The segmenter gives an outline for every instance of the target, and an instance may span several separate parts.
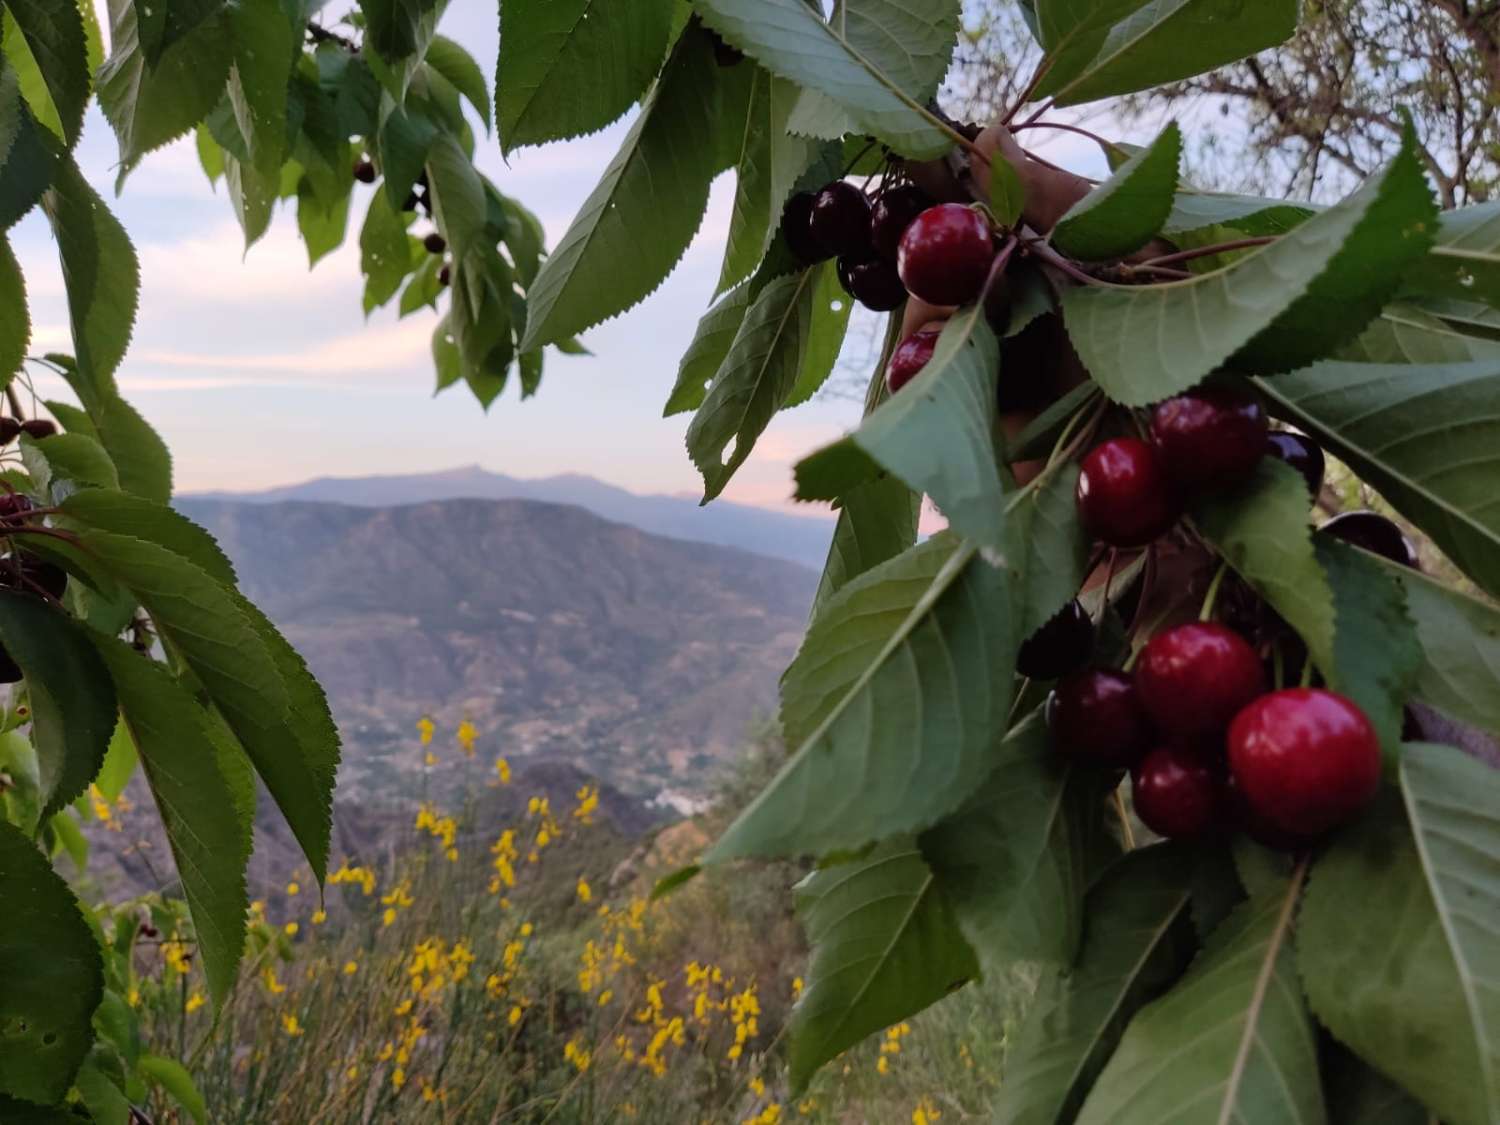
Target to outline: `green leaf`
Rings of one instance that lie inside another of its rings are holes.
[[[1257,592],[1296,630],[1308,647],[1314,664],[1327,674],[1338,665],[1335,656],[1335,611],[1333,593],[1312,544],[1307,486],[1298,473],[1284,463],[1264,457],[1251,480],[1239,491],[1205,500],[1194,509],[1194,518],[1202,535]]]
[[[1025,191],[1017,170],[998,149],[990,161],[990,205],[1001,225],[1005,227],[1013,227],[1020,220],[1025,204]]]
[[[411,217],[397,211],[385,191],[377,191],[371,198],[360,236],[361,270],[366,279],[363,301],[364,312],[368,315],[374,308],[384,305],[398,290],[402,281],[414,266],[414,251],[406,229]]]
[[[90,90],[90,72],[83,19],[76,0],[30,0],[6,5],[6,53],[11,54],[10,29],[14,27],[22,39],[41,86],[40,90],[27,89],[26,79],[22,75],[22,85],[40,123],[52,130],[71,147],[78,139]],[[49,113],[44,113],[37,104],[44,99]]]
[[[796,466],[798,499],[833,499],[868,474],[864,469],[871,461],[896,474],[915,490],[929,495],[955,530],[989,550],[1002,550],[1005,532],[1005,499],[993,442],[999,346],[978,304],[947,320],[932,358],[911,383],[872,412],[853,434],[807,457]]]
[[[1435,580],[1385,562],[1386,571],[1406,588],[1408,610],[1416,625],[1423,656],[1413,688],[1413,695],[1453,718],[1500,734],[1500,610],[1491,604],[1467,596]]]
[[[107,671],[72,619],[35,595],[0,590],[0,644],[24,673],[32,712],[31,737],[37,750],[42,817],[48,818],[82,794],[101,768],[115,723],[114,694]]]
[[[676,381],[663,412],[664,417],[699,408],[712,381],[730,350],[751,305],[753,284],[747,280],[723,296],[700,319],[693,338],[680,360]]]
[[[347,227],[350,193],[346,191],[332,207],[326,206],[319,200],[310,180],[303,176],[298,187],[297,219],[299,231],[307,249],[310,268],[343,243]]]
[[[502,0],[500,11],[501,36],[497,71],[496,118],[503,151],[596,132],[626,112],[649,86],[667,52],[673,5],[665,0],[553,0],[542,5],[521,0]]]
[[[159,1055],[143,1054],[138,1061],[136,1069],[142,1074],[164,1090],[200,1125],[207,1120],[206,1104],[186,1068],[176,1060]]]
[[[266,177],[254,165],[226,152],[224,159],[225,165],[226,190],[237,219],[243,231],[247,250],[267,232],[280,191],[280,175]]]
[[[912,0],[843,0],[832,24],[802,0],[698,0],[697,12],[710,27],[776,75],[825,95],[842,106],[859,130],[882,140],[903,156],[926,160],[943,155],[956,141],[924,107],[944,74],[957,37],[959,5],[951,0],[929,3]]]
[[[1328,685],[1354,701],[1372,722],[1388,755],[1394,758],[1401,740],[1403,710],[1423,661],[1416,626],[1407,609],[1406,593],[1394,576],[1374,558],[1328,536],[1314,536],[1318,561],[1327,576],[1334,595],[1335,629],[1334,663]]]
[[[262,179],[277,175],[286,154],[288,131],[287,123],[288,83],[300,47],[282,0],[241,0],[229,9],[228,26],[233,42],[233,60],[228,76],[227,97],[253,164]]]
[[[216,1005],[222,1003],[234,983],[243,946],[248,899],[244,874],[250,851],[250,823],[236,815],[242,804],[222,760],[224,752],[212,738],[207,716],[184,687],[164,667],[118,641],[100,636],[95,642],[115,682],[123,720],[138,751],[169,842],[190,911],[207,982]]]
[[[59,507],[59,515],[84,527],[147,540],[186,558],[220,584],[232,588],[237,581],[231,562],[208,532],[169,506],[141,497],[92,490],[76,493],[62,501]]]
[[[4,52],[0,50],[0,230],[8,229],[40,200],[51,182],[55,167],[60,162],[62,147],[48,131],[37,122],[21,93],[19,76]]]
[[[1398,1086],[1389,1081],[1334,1041],[1328,1045],[1334,1048],[1323,1060],[1323,1074],[1330,1125],[1431,1125],[1432,1118],[1423,1106]]]
[[[96,1125],[131,1125],[132,1108],[121,1087],[125,1081],[118,1067],[118,1061],[105,1050],[96,1047],[78,1071],[74,1084],[83,1107]]]
[[[827,854],[931,826],[961,805],[995,766],[994,735],[1004,727],[1013,691],[1013,658],[1020,639],[1011,575],[982,561],[973,546],[959,546],[947,535],[936,537],[849,582],[831,598],[810,629],[784,681],[783,723],[794,751],[770,784],[741,814],[707,855],[712,863],[749,855]]]
[[[383,179],[383,188],[392,212],[399,215],[416,181],[423,171],[429,152],[440,131],[435,122],[417,106],[397,106],[387,97],[382,99],[381,119],[377,140]]]
[[[814,872],[797,887],[797,912],[802,917],[812,951],[807,987],[790,1015],[790,1080],[794,1092],[802,1091],[818,1067],[868,1035],[924,1009],[979,972],[973,955],[961,936],[939,884],[909,840],[893,840],[860,859]]]
[[[57,497],[57,482],[62,481],[78,486],[119,489],[119,482],[115,466],[101,444],[94,438],[82,433],[60,433],[41,440],[22,438],[21,451],[29,466],[32,456],[39,456],[46,461],[51,491]]]
[[[1213,227],[1228,227],[1251,237],[1284,234],[1324,208],[1320,205],[1244,195],[1208,192],[1179,188],[1162,229],[1166,235],[1178,235]]]
[[[1435,243],[1429,255],[1409,271],[1405,279],[1407,292],[1428,296],[1447,297],[1465,301],[1481,301],[1494,307],[1500,307],[1500,202],[1492,201],[1445,212],[1440,215]]]
[[[455,261],[463,259],[471,248],[479,249],[486,229],[487,200],[483,183],[470,160],[456,140],[447,134],[440,134],[433,142],[426,158],[434,220],[450,245]]]
[[[782,408],[789,409],[811,400],[823,386],[832,372],[842,348],[854,303],[839,281],[836,269],[826,267],[817,274],[817,286],[812,295],[811,320],[806,347],[796,380]]]
[[[1159,1125],[1165,1121],[1324,1122],[1325,1116],[1318,1075],[1316,1035],[1297,984],[1290,938],[1300,879],[1241,905],[1215,930],[1184,977],[1169,992],[1137,1013],[1084,1103],[1077,1125]]]
[[[8,241],[0,237],[0,384],[8,384],[20,367],[30,342],[31,327],[24,278]]]
[[[691,30],[682,38],[622,145],[558,245],[542,265],[528,292],[529,316],[521,350],[530,350],[569,337],[629,308],[653,291],[674,268],[698,229],[707,203],[710,182],[718,168],[720,92],[718,70],[703,32]]]
[[[1296,0],[1266,0],[1248,5],[1241,0],[1155,0],[1149,3],[1105,3],[1096,6],[1119,14],[1120,20],[1101,34],[1100,20],[1084,21],[1086,33],[1069,42],[1067,52],[1053,48],[1059,59],[1035,92],[1037,99],[1051,95],[1059,105],[1070,105],[1153,87],[1200,74],[1282,43],[1296,31],[1299,7]],[[1053,0],[1052,7],[1078,8],[1077,0]]]
[[[1340,835],[1314,866],[1299,926],[1299,966],[1308,998],[1322,1023],[1361,1058],[1420,1098],[1438,1118],[1455,1122],[1488,1122],[1500,1115],[1500,1012],[1497,1008],[1495,950],[1500,947],[1500,892],[1492,861],[1500,842],[1500,773],[1451,747],[1404,746],[1400,774],[1405,810],[1391,793]]]
[[[1085,260],[1119,259],[1144,246],[1159,233],[1170,212],[1178,179],[1183,137],[1175,122],[1169,124],[1151,145],[1132,156],[1121,168],[1072,206],[1058,222],[1051,235],[1052,244],[1066,255]]]
[[[438,276],[443,263],[435,256],[431,256],[416,271],[402,293],[398,306],[399,316],[404,317],[424,307],[436,309],[437,301],[443,289]]]
[[[115,802],[134,776],[138,763],[138,755],[126,727],[120,723],[116,723],[102,764],[93,782],[107,801]]]
[[[130,0],[136,9],[143,52],[148,67],[156,67],[167,49],[218,15],[225,8],[226,0],[176,0],[163,4],[147,0]]]
[[[989,978],[1001,979],[1019,961],[1066,965],[1072,962],[1082,933],[1084,894],[1094,870],[1100,835],[1099,824],[1108,785],[1058,762],[1039,713],[1034,713],[994,751],[996,762],[986,782],[975,791],[963,809],[920,837],[921,852],[949,898],[961,929]]]
[[[1187,928],[1192,882],[1192,860],[1174,845],[1157,845],[1131,853],[1109,870],[1087,894],[1083,944],[1072,970],[1053,968],[1043,975],[1034,1002],[1007,1054],[1005,1076],[994,1110],[995,1119],[1015,1125],[1047,1125],[1072,1120],[1137,1009],[1167,989],[1185,967],[1192,946]]]
[[[491,126],[491,111],[488,83],[479,65],[469,52],[453,40],[441,35],[434,35],[428,45],[425,54],[425,62],[461,92],[480,116],[488,132]]]
[[[1500,360],[1500,343],[1466,334],[1415,305],[1394,304],[1387,307],[1358,338],[1340,350],[1335,359],[1374,364],[1429,364],[1456,363],[1483,359]]]
[[[1145,405],[1186,389],[1226,363],[1245,371],[1267,374],[1291,370],[1326,356],[1361,331],[1393,295],[1403,270],[1427,251],[1436,207],[1409,137],[1393,162],[1347,199],[1227,267],[1183,281],[1150,286],[1076,287],[1062,302],[1069,333],[1088,371],[1112,399],[1127,405]]]
[[[399,64],[412,54],[420,55],[432,33],[431,29],[444,5],[443,0],[361,0],[359,5],[365,21],[367,43],[388,63]]]
[[[1500,357],[1462,364],[1396,365],[1326,363],[1261,384],[1273,412],[1292,421],[1345,462],[1405,516],[1419,526],[1480,588],[1500,596],[1500,498],[1493,485],[1500,464],[1500,416],[1493,407],[1500,390]]]
[[[810,616],[816,618],[829,601],[847,582],[901,554],[915,544],[922,499],[893,474],[881,474],[875,479],[854,487],[841,497],[840,511]]]
[[[65,851],[73,863],[77,872],[81,874],[86,871],[90,847],[89,841],[80,828],[74,811],[65,808],[50,819],[48,823],[52,834],[56,842],[53,848],[53,858]]]
[[[142,48],[136,5],[128,0],[111,0],[111,53],[96,78],[99,104],[117,135],[121,165],[119,183],[143,155],[187,132],[212,110],[223,91],[232,61],[233,43],[224,20],[216,17],[201,24],[163,50],[160,59],[149,63]]]
[[[24,925],[13,914],[11,923],[0,928],[0,964],[6,965],[6,987],[0,991],[0,1028],[4,1029],[6,1048],[0,1055],[0,1094],[42,1103],[60,1102],[92,1042],[91,1014],[103,995],[103,973],[98,944],[70,888],[54,871],[33,842],[7,822],[0,820],[0,899],[14,910],[24,903]]]
[[[170,452],[161,437],[129,403],[115,394],[109,394],[89,409],[99,439],[116,467],[121,488],[146,499],[164,503],[169,499],[172,489],[172,464]]]
[[[82,176],[70,158],[59,163],[44,203],[59,249],[66,284],[75,359],[85,379],[96,388],[113,388],[113,375],[129,343],[136,314],[139,290],[139,268],[135,251],[121,225]]]
[[[774,414],[789,401],[813,355],[821,352],[817,361],[831,367],[830,349],[816,347],[825,334],[818,332],[820,305],[828,293],[823,276],[832,272],[832,262],[778,278],[766,285],[749,308],[687,431],[687,449],[705,481],[705,503],[718,495],[750,453]],[[842,301],[847,315],[848,299]]]

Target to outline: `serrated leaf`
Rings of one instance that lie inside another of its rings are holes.
[[[1191,947],[1181,934],[1190,906],[1193,864],[1188,856],[1174,845],[1158,845],[1133,852],[1112,867],[1089,892],[1086,902],[1083,944],[1072,970],[1052,969],[1044,973],[1035,999],[1006,1057],[1005,1079],[993,1110],[995,1119],[1014,1125],[1049,1125],[1072,1120],[1137,1009],[1169,987],[1186,965]]]
[[[1284,234],[1324,208],[1320,205],[1227,193],[1208,192],[1179,188],[1162,229],[1166,235],[1177,235],[1212,227],[1230,227],[1245,235],[1254,237]]]
[[[451,247],[455,261],[464,258],[471,248],[479,248],[486,229],[487,199],[481,178],[457,141],[447,134],[438,134],[427,153],[427,166],[434,221]]]
[[[65,808],[48,820],[48,826],[55,841],[52,851],[53,859],[65,851],[73,863],[76,871],[80,874],[86,871],[90,849],[89,841],[80,828],[76,812]]]
[[[1025,204],[1025,190],[1017,170],[998,149],[990,160],[990,206],[1001,225],[1005,227],[1012,227],[1020,220]]]
[[[1446,297],[1464,301],[1479,301],[1500,308],[1500,202],[1487,202],[1444,212],[1440,217],[1435,243],[1427,257],[1412,267],[1405,279],[1407,291],[1425,296]]]
[[[438,276],[443,264],[436,256],[432,256],[418,268],[402,293],[398,306],[399,316],[404,317],[425,307],[436,309],[436,302],[443,289]]]
[[[58,246],[66,284],[75,359],[85,379],[96,388],[113,388],[113,375],[131,339],[139,292],[139,268],[135,251],[121,225],[86,181],[70,158],[59,163],[44,203]]]
[[[32,710],[31,737],[37,753],[42,818],[48,818],[83,793],[102,765],[115,723],[114,693],[107,673],[90,644],[70,618],[35,595],[0,590],[0,644],[25,674],[28,696]]]
[[[1183,281],[1149,286],[1075,288],[1064,297],[1063,308],[1069,334],[1090,374],[1113,400],[1128,405],[1145,405],[1189,388],[1225,363],[1247,372],[1268,374],[1287,371],[1322,358],[1359,333],[1394,293],[1402,271],[1427,251],[1437,213],[1409,134],[1393,162],[1347,199],[1224,268]]]
[[[1071,964],[1083,929],[1083,895],[1091,878],[1100,835],[1099,826],[1107,784],[1058,762],[1039,712],[1031,714],[995,751],[996,765],[962,810],[920,836],[921,853],[946,893],[961,930],[976,953],[987,976],[1001,978],[1020,961],[1061,965]]]
[[[8,240],[0,237],[0,385],[8,384],[21,365],[29,346],[31,325],[24,279]]]
[[[103,993],[103,973],[98,944],[69,886],[57,875],[33,842],[9,823],[0,818],[0,901],[24,908],[24,923],[0,927],[0,960],[7,968],[7,985],[0,993],[0,1025],[6,1028],[6,1049],[0,1053],[0,1099],[11,1096],[39,1103],[61,1102],[93,1039],[91,1016]],[[7,1116],[12,1120],[41,1120],[24,1109]]]
[[[22,87],[34,108],[44,99],[50,115],[37,111],[39,123],[51,129],[71,147],[78,139],[90,90],[90,72],[83,19],[76,0],[29,0],[6,5],[6,23],[19,33],[41,89],[36,91],[28,90],[26,77],[22,74]],[[7,54],[11,53],[12,45],[7,31],[5,46]]]
[[[697,11],[708,25],[771,72],[806,88],[815,89],[838,103],[862,131],[873,135],[904,156],[926,160],[944,154],[955,140],[923,107],[944,74],[957,37],[959,5],[955,2],[921,3],[914,0],[843,0],[831,23],[801,0],[699,0]]]
[[[209,532],[164,503],[154,502],[147,498],[92,490],[79,492],[62,501],[58,508],[60,516],[80,526],[145,539],[187,559],[217,582],[229,587],[235,586],[236,577],[232,564]]]
[[[1323,1123],[1325,1114],[1319,1082],[1316,1033],[1303,1004],[1294,969],[1291,933],[1300,879],[1237,907],[1210,937],[1187,973],[1168,993],[1137,1013],[1085,1101],[1077,1125],[1159,1125],[1165,1121]]]
[[[545,4],[503,0],[500,9],[500,50],[497,69],[496,118],[503,151],[596,132],[626,112],[650,85],[667,51],[674,6],[667,0],[554,0]]]
[[[326,206],[318,197],[309,180],[305,176],[299,183],[297,198],[297,224],[308,254],[310,268],[342,243],[346,234],[351,192],[346,192],[331,206]]]
[[[1257,592],[1298,632],[1308,648],[1315,665],[1326,672],[1336,668],[1334,595],[1312,544],[1307,487],[1298,472],[1270,457],[1263,458],[1251,480],[1241,490],[1206,500],[1194,508],[1194,518],[1202,535]]]
[[[108,802],[115,802],[134,776],[138,763],[138,754],[125,726],[117,722],[110,738],[103,762],[92,782]]]
[[[1453,718],[1500,735],[1500,608],[1468,596],[1437,581],[1381,560],[1375,560],[1405,587],[1409,614],[1415,621],[1423,656],[1413,687],[1413,695]]]
[[[205,976],[215,1004],[222,1004],[234,982],[244,940],[245,917],[249,907],[244,874],[250,851],[250,824],[236,813],[241,803],[220,760],[223,751],[214,743],[205,714],[187,691],[164,667],[118,641],[100,636],[95,642],[114,680],[124,722],[137,749],[166,833],[189,906]]]
[[[749,309],[752,297],[752,282],[745,281],[723,296],[700,319],[693,338],[680,360],[675,384],[662,414],[667,417],[700,407],[715,375],[728,354]]]
[[[360,235],[361,270],[365,277],[363,307],[367,315],[375,308],[385,304],[398,290],[402,281],[414,266],[414,253],[407,232],[410,217],[398,211],[385,191],[378,191],[371,198]]]
[[[241,0],[228,9],[228,29],[233,41],[233,58],[225,91],[240,132],[247,144],[251,161],[264,179],[278,174],[286,152],[288,133],[288,83],[300,48],[283,0]]]
[[[491,126],[491,111],[488,83],[478,63],[468,51],[455,41],[443,35],[434,35],[426,47],[425,62],[455,87],[470,103],[481,118],[487,132]]]
[[[395,64],[400,63],[408,56],[417,53],[431,35],[430,26],[443,6],[442,0],[360,0],[360,9],[364,16],[368,43],[386,61]]]
[[[717,67],[704,33],[690,29],[679,42],[626,138],[558,245],[543,263],[528,291],[529,315],[521,350],[529,350],[570,337],[631,307],[655,289],[675,267],[699,227],[707,204],[709,185],[719,166],[720,85]]]
[[[1360,336],[1338,352],[1335,359],[1353,362],[1379,364],[1427,364],[1458,363],[1482,359],[1500,362],[1500,343],[1466,334],[1416,306],[1404,304],[1394,304],[1387,307]]]
[[[876,479],[854,487],[842,496],[839,515],[813,604],[812,617],[816,618],[831,598],[851,580],[899,555],[915,544],[922,498],[894,475],[882,474]]]
[[[382,98],[381,119],[377,139],[383,178],[383,189],[392,212],[400,215],[413,186],[424,169],[429,151],[441,131],[432,119],[417,105],[397,106],[386,96]]]
[[[35,118],[21,93],[19,77],[4,53],[0,51],[0,230],[8,229],[40,200],[51,182],[55,168],[63,155],[62,146]]]
[[[119,487],[126,491],[164,504],[171,496],[173,475],[171,455],[160,435],[129,403],[114,392],[112,380],[106,387],[90,386],[84,374],[76,369],[64,370],[64,375],[87,408],[94,435],[108,453],[118,475]]]
[[[818,1067],[868,1035],[920,1011],[978,973],[978,966],[958,930],[938,883],[909,839],[887,843],[861,859],[814,872],[797,887],[797,909],[804,923],[812,953],[807,986],[790,1015],[790,1079],[794,1091],[802,1091]]]
[[[811,321],[806,348],[793,386],[782,408],[789,409],[811,400],[822,388],[833,370],[843,345],[854,303],[840,282],[835,269],[826,267],[818,273],[817,284],[812,296]]]
[[[128,0],[135,6],[144,57],[149,67],[156,67],[167,49],[218,15],[226,7],[226,0],[171,0],[167,3],[159,3],[154,0]]]
[[[1151,145],[1132,156],[1119,170],[1072,206],[1058,222],[1051,235],[1052,244],[1066,255],[1085,260],[1103,260],[1123,257],[1143,247],[1160,232],[1170,212],[1176,188],[1183,141],[1176,122],[1170,123]]]
[[[41,440],[22,438],[21,451],[35,477],[38,471],[31,468],[32,457],[41,457],[45,463],[49,489],[56,499],[60,494],[57,485],[61,482],[69,482],[63,493],[76,486],[119,489],[119,481],[115,466],[101,444],[94,438],[82,433],[60,433]]]
[[[1274,412],[1302,428],[1349,465],[1399,511],[1426,532],[1450,558],[1484,590],[1500,595],[1500,497],[1493,485],[1500,462],[1500,413],[1493,408],[1500,391],[1500,358],[1460,364],[1412,365],[1373,365],[1329,362],[1273,380],[1260,381]]]
[[[1330,1125],[1431,1125],[1432,1119],[1424,1106],[1405,1091],[1365,1064],[1349,1051],[1333,1040],[1323,1061],[1323,1075]]]
[[[189,1072],[180,1062],[167,1057],[144,1053],[139,1059],[136,1066],[140,1073],[164,1090],[200,1125],[207,1121],[207,1108],[204,1098],[195,1085]]]

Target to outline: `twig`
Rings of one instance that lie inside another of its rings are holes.
[[[1279,236],[1260,236],[1229,241],[1177,252],[1149,259],[1131,268],[1137,269],[1160,267],[1188,261],[1207,256],[1266,245],[1277,241]]]

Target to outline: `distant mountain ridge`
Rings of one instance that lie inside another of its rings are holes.
[[[510,477],[474,465],[440,472],[344,478],[324,477],[293,485],[246,493],[213,492],[183,495],[186,501],[216,500],[259,504],[292,501],[330,502],[368,508],[458,499],[525,500],[577,505],[607,520],[627,524],[655,535],[733,547],[822,569],[832,534],[832,521],[813,515],[800,516],[719,500],[703,507],[689,497],[636,494],[586,475],[568,474],[532,479]]]

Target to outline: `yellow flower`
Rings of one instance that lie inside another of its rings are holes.
[[[424,716],[416,723],[421,745],[425,746],[431,743],[435,729],[434,724],[429,716]]]
[[[358,965],[356,961],[352,960],[347,960],[342,968],[345,975],[352,975],[356,973],[358,969]]]
[[[396,1067],[392,1073],[391,1080],[393,1088],[399,1091],[405,1085],[406,1079],[406,1075],[405,1070],[401,1067]]]
[[[408,997],[398,1004],[393,1013],[398,1016],[403,1016],[410,1012],[413,1006],[413,1000]]]
[[[887,1055],[882,1054],[878,1059],[876,1068],[878,1073],[883,1076],[889,1074],[889,1060]]]
[[[605,989],[598,995],[598,1006],[605,1006],[613,999],[613,991],[610,989]]]
[[[429,750],[424,753],[423,765],[429,768],[435,766],[438,760],[436,756],[432,751]]]
[[[522,923],[519,929],[519,932],[522,937],[530,937],[534,928],[532,923],[528,921]]]
[[[745,1125],[777,1125],[781,1120],[781,1108],[779,1103],[770,1103],[761,1112],[745,1120]]]
[[[580,902],[586,903],[590,901],[592,897],[592,892],[590,887],[586,880],[580,876],[576,885],[576,893]]]
[[[450,862],[456,862],[459,857],[458,849],[450,847],[445,850],[445,858]]]
[[[205,999],[200,992],[194,991],[187,999],[184,1006],[186,1012],[191,1013],[202,1007],[205,1003]]]
[[[320,908],[312,913],[311,922],[316,925],[324,924],[327,918],[326,911]]]
[[[285,985],[280,982],[275,971],[274,967],[268,967],[262,971],[263,982],[267,990],[273,995],[277,995],[285,992]]]
[[[474,747],[478,732],[476,727],[466,718],[460,723],[456,735],[457,740],[462,750],[466,756],[473,757],[475,752]]]
[[[300,1024],[299,1019],[294,1015],[288,1014],[282,1016],[282,1023],[285,1033],[290,1037],[298,1037],[304,1034],[305,1030]]]
[[[139,1006],[140,994],[137,987],[132,986],[129,990],[127,996],[127,1002],[129,1006],[133,1008]]]
[[[511,768],[506,758],[502,756],[497,756],[494,763],[494,767],[496,771],[499,784],[504,785],[508,785],[511,780]]]
[[[805,986],[802,978],[799,976],[793,979],[792,984],[792,993],[794,998],[800,998]]]
[[[284,931],[287,936],[295,936],[299,931],[299,924],[294,921],[285,924]]]
[[[930,1125],[940,1119],[941,1114],[937,1106],[930,1099],[923,1097],[913,1110],[911,1118],[912,1125]]]
[[[587,1070],[591,1061],[591,1052],[577,1042],[575,1038],[570,1038],[565,1045],[564,1052],[565,1059],[571,1062],[578,1071],[582,1072]]]
[[[523,1015],[523,1008],[519,1005],[513,1005],[508,1015],[508,1025],[513,1026],[519,1023]]]
[[[576,793],[579,804],[573,811],[572,816],[584,825],[592,825],[594,814],[597,810],[599,802],[599,791],[597,786],[584,785]]]
[[[300,892],[300,886],[295,880],[287,884],[285,892],[288,896],[297,896]]]
[[[346,1078],[351,1081],[356,1080],[359,1075],[359,1068],[355,1065],[350,1065],[346,1071]]]
[[[397,916],[397,912],[394,908],[388,907],[383,911],[382,920],[383,926],[388,927],[394,923]]]
[[[753,1094],[758,1098],[764,1096],[765,1090],[765,1084],[762,1078],[758,1076],[753,1076],[750,1080],[748,1085]]]

